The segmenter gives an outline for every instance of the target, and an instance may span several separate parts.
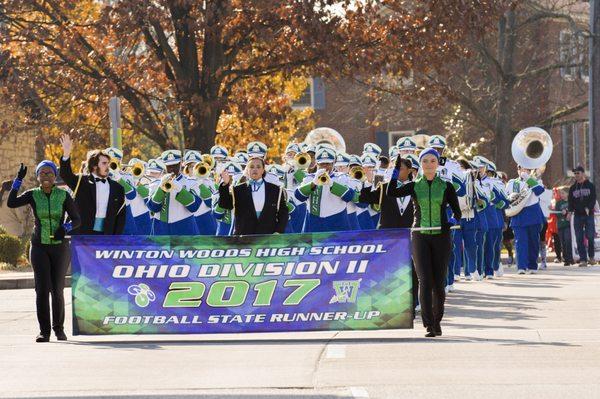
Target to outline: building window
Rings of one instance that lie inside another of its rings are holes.
[[[589,155],[589,125],[588,121],[583,123],[569,123],[561,126],[562,134],[563,170],[566,175],[572,175],[572,169],[578,165],[582,165],[588,172],[591,167]]]
[[[292,107],[296,109],[301,109],[311,107],[316,110],[321,110],[325,109],[325,86],[324,82],[322,78],[315,77],[308,79],[308,83],[309,83],[299,99],[293,102]]]
[[[561,65],[560,72],[561,77],[566,80],[573,80],[578,74],[578,66],[570,66],[579,61],[579,56],[577,38],[571,31],[564,30],[560,31],[559,40],[559,61]]]
[[[589,83],[589,39],[579,35],[579,61],[580,65],[579,69],[580,77],[585,83]]]

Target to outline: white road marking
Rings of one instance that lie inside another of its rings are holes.
[[[369,395],[367,390],[363,387],[350,387],[350,391],[352,396],[355,398],[369,398]]]
[[[326,353],[326,358],[329,359],[341,359],[346,357],[346,345],[331,344],[327,346]]]

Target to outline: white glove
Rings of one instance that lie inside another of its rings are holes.
[[[319,180],[321,176],[326,175],[329,173],[324,169],[318,169],[315,174],[315,176],[312,182],[313,184],[318,185],[322,185]],[[325,186],[330,186],[332,182],[331,183],[331,179],[329,179],[329,183],[324,185]]]
[[[184,187],[183,186],[179,181],[175,180],[174,180],[170,183],[172,183],[172,191],[175,195],[181,191]]]
[[[122,175],[120,171],[116,170],[114,171],[110,171],[109,173],[109,177],[113,180],[118,182],[122,177]]]

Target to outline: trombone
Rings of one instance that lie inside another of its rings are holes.
[[[309,168],[311,163],[311,157],[308,153],[302,152],[304,153],[298,153],[294,158],[294,162],[295,166],[299,169],[304,170]]]
[[[366,181],[367,177],[364,168],[360,166],[355,166],[350,169],[349,173],[351,177],[362,182]]]

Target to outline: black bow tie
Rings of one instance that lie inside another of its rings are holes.
[[[96,177],[95,180],[97,182],[99,182],[106,183],[106,179],[104,178],[100,178]]]

